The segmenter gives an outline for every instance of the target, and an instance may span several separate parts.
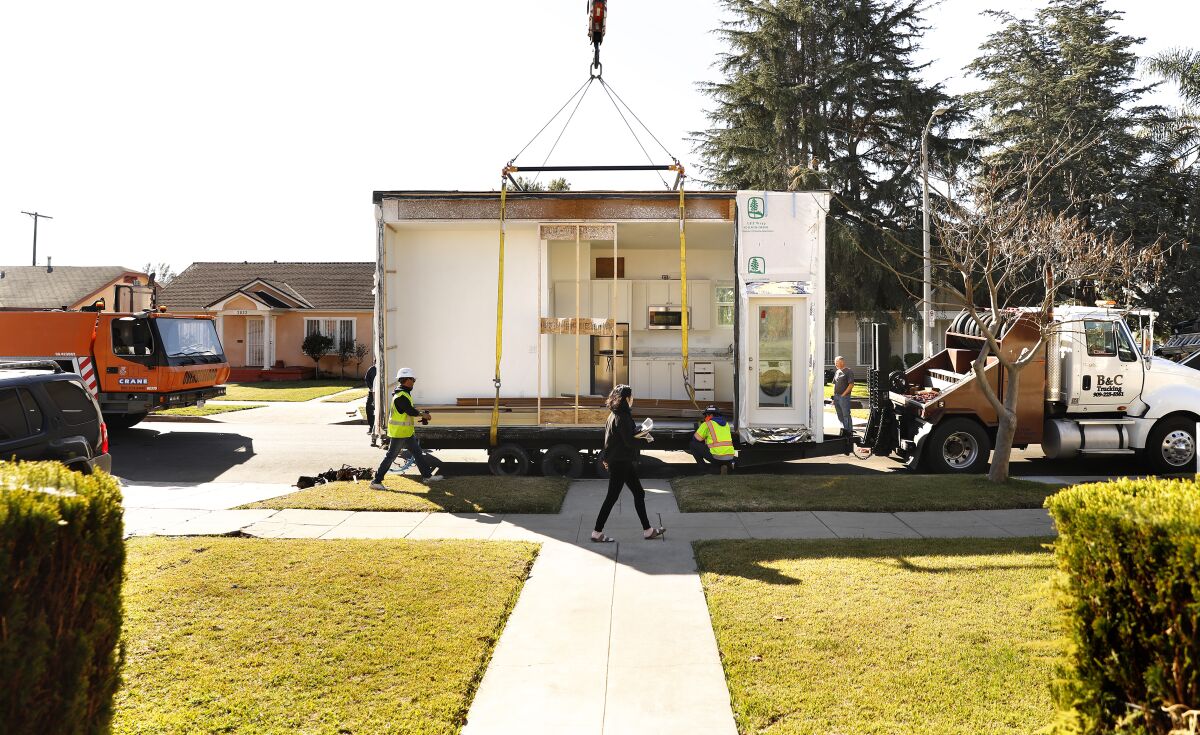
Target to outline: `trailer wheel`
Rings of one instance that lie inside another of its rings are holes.
[[[518,445],[510,443],[505,443],[489,451],[488,466],[493,475],[500,476],[523,476],[528,474],[530,467],[530,459],[525,449]]]
[[[925,464],[932,473],[970,474],[983,472],[988,463],[991,450],[991,441],[984,428],[974,421],[966,418],[951,418],[939,423],[927,440],[924,450]]]
[[[1156,474],[1175,474],[1195,469],[1197,450],[1196,423],[1185,416],[1175,416],[1157,422],[1148,434],[1144,457],[1149,468]]]
[[[575,447],[567,444],[560,444],[552,447],[546,451],[542,464],[543,475],[549,477],[562,477],[576,479],[582,476],[585,463],[585,456],[578,451]]]
[[[142,413],[104,414],[104,420],[107,426],[111,430],[123,430],[131,428],[145,419],[148,414],[144,412]]]

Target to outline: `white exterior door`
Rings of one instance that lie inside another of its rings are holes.
[[[261,367],[264,363],[264,329],[265,317],[247,317],[246,324],[247,329],[246,348],[246,367]]]
[[[807,298],[751,298],[746,373],[748,386],[749,414],[752,424],[767,426],[786,426],[806,423],[808,416],[808,382],[806,352]]]

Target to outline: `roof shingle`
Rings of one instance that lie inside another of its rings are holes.
[[[0,308],[55,309],[72,305],[126,274],[139,274],[142,272],[120,266],[54,266],[51,270],[44,266],[0,266]]]
[[[373,282],[376,265],[371,262],[195,262],[174,278],[160,293],[159,303],[174,309],[201,309],[258,279],[286,288],[310,303],[317,309],[360,309],[369,310],[373,308]]]

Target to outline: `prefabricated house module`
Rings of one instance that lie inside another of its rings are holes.
[[[396,369],[411,366],[419,377],[413,398],[434,411],[435,423],[417,430],[425,448],[473,447],[490,449],[494,471],[517,474],[539,461],[546,470],[577,474],[602,442],[603,399],[615,384],[628,383],[634,390],[635,414],[655,416],[655,448],[684,449],[704,406],[715,403],[733,417],[739,447],[782,459],[846,451],[847,441],[825,435],[823,380],[825,312],[825,228],[828,194],[820,192],[709,191],[655,191],[507,192],[502,207],[501,192],[375,191],[377,229],[376,350],[381,395],[390,395]],[[378,401],[377,427],[386,425],[387,401]],[[493,408],[498,407],[495,434],[491,431]],[[498,346],[500,383],[495,385]]]

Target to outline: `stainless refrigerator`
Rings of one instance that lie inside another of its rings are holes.
[[[591,336],[592,369],[591,374],[591,395],[607,396],[614,384],[629,384],[629,323],[618,323],[616,336]]]

